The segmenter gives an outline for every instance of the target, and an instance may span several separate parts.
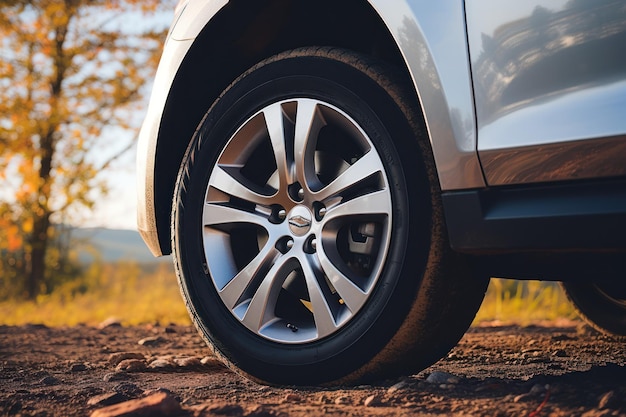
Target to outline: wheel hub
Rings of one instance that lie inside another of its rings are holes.
[[[291,210],[288,218],[289,228],[292,234],[296,236],[303,236],[311,230],[312,220],[313,217],[311,212],[306,206],[298,205]]]

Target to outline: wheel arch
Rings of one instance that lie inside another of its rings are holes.
[[[213,16],[196,37],[176,73],[164,106],[154,150],[154,167],[152,171],[153,224],[147,227],[155,229],[161,255],[171,253],[170,231],[171,205],[177,172],[190,139],[202,117],[221,92],[238,76],[257,62],[282,51],[299,47],[320,45],[340,47],[371,55],[398,68],[410,77],[412,72],[427,64],[419,79],[411,78],[414,85],[424,86],[425,94],[415,94],[415,100],[433,102],[431,114],[445,113],[426,121],[432,144],[434,135],[441,138],[434,150],[438,170],[444,173],[441,184],[443,188],[467,188],[483,185],[475,151],[473,108],[471,104],[470,85],[450,104],[446,99],[437,67],[418,23],[416,5],[402,2],[400,7],[392,7],[383,0],[346,0],[339,2],[320,0],[314,3],[291,0],[262,0],[252,3],[241,0],[231,0]],[[464,54],[465,67],[461,66],[460,73],[469,79],[468,62]],[[457,2],[445,0],[446,7],[460,8]],[[454,124],[469,126],[464,132],[455,131]],[[448,68],[458,64],[452,62],[443,62]]]

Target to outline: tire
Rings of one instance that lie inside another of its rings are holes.
[[[328,48],[305,48],[282,53],[257,64],[233,82],[207,112],[188,148],[177,179],[172,218],[173,257],[181,291],[194,324],[217,356],[233,369],[260,383],[299,385],[355,383],[416,372],[435,362],[452,348],[468,328],[482,300],[488,280],[471,276],[464,260],[450,251],[443,220],[438,182],[424,125],[408,87],[393,70],[350,51]]]
[[[569,299],[581,317],[593,327],[603,333],[624,341],[626,341],[626,287],[624,283],[616,282],[612,284],[606,283],[563,282],[561,285]]]

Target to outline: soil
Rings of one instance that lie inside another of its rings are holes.
[[[192,327],[175,325],[130,327],[111,325],[101,328],[82,326],[67,328],[50,328],[38,325],[12,327],[0,325],[0,416],[81,416],[92,415],[241,416],[421,416],[444,415],[489,416],[626,416],[626,344],[599,334],[581,324],[571,323],[564,326],[548,323],[527,327],[493,325],[471,328],[458,345],[442,360],[419,374],[363,386],[324,388],[269,387],[254,383],[220,366]]]

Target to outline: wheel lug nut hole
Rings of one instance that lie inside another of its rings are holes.
[[[275,246],[277,250],[284,254],[286,253],[293,248],[294,244],[294,240],[292,238],[288,237],[283,237],[276,242]]]
[[[326,214],[327,210],[323,203],[318,202],[314,202],[313,205],[314,214],[315,218],[317,221],[321,221]]]
[[[317,241],[315,235],[312,235],[308,237],[303,246],[304,252],[311,254],[315,253],[317,250]]]
[[[299,202],[303,201],[304,197],[304,190],[302,186],[297,182],[293,184],[291,184],[288,188],[288,192],[293,201]]]
[[[286,219],[287,213],[285,209],[281,206],[277,205],[271,207],[272,211],[269,219],[271,223],[277,224],[281,223]]]

